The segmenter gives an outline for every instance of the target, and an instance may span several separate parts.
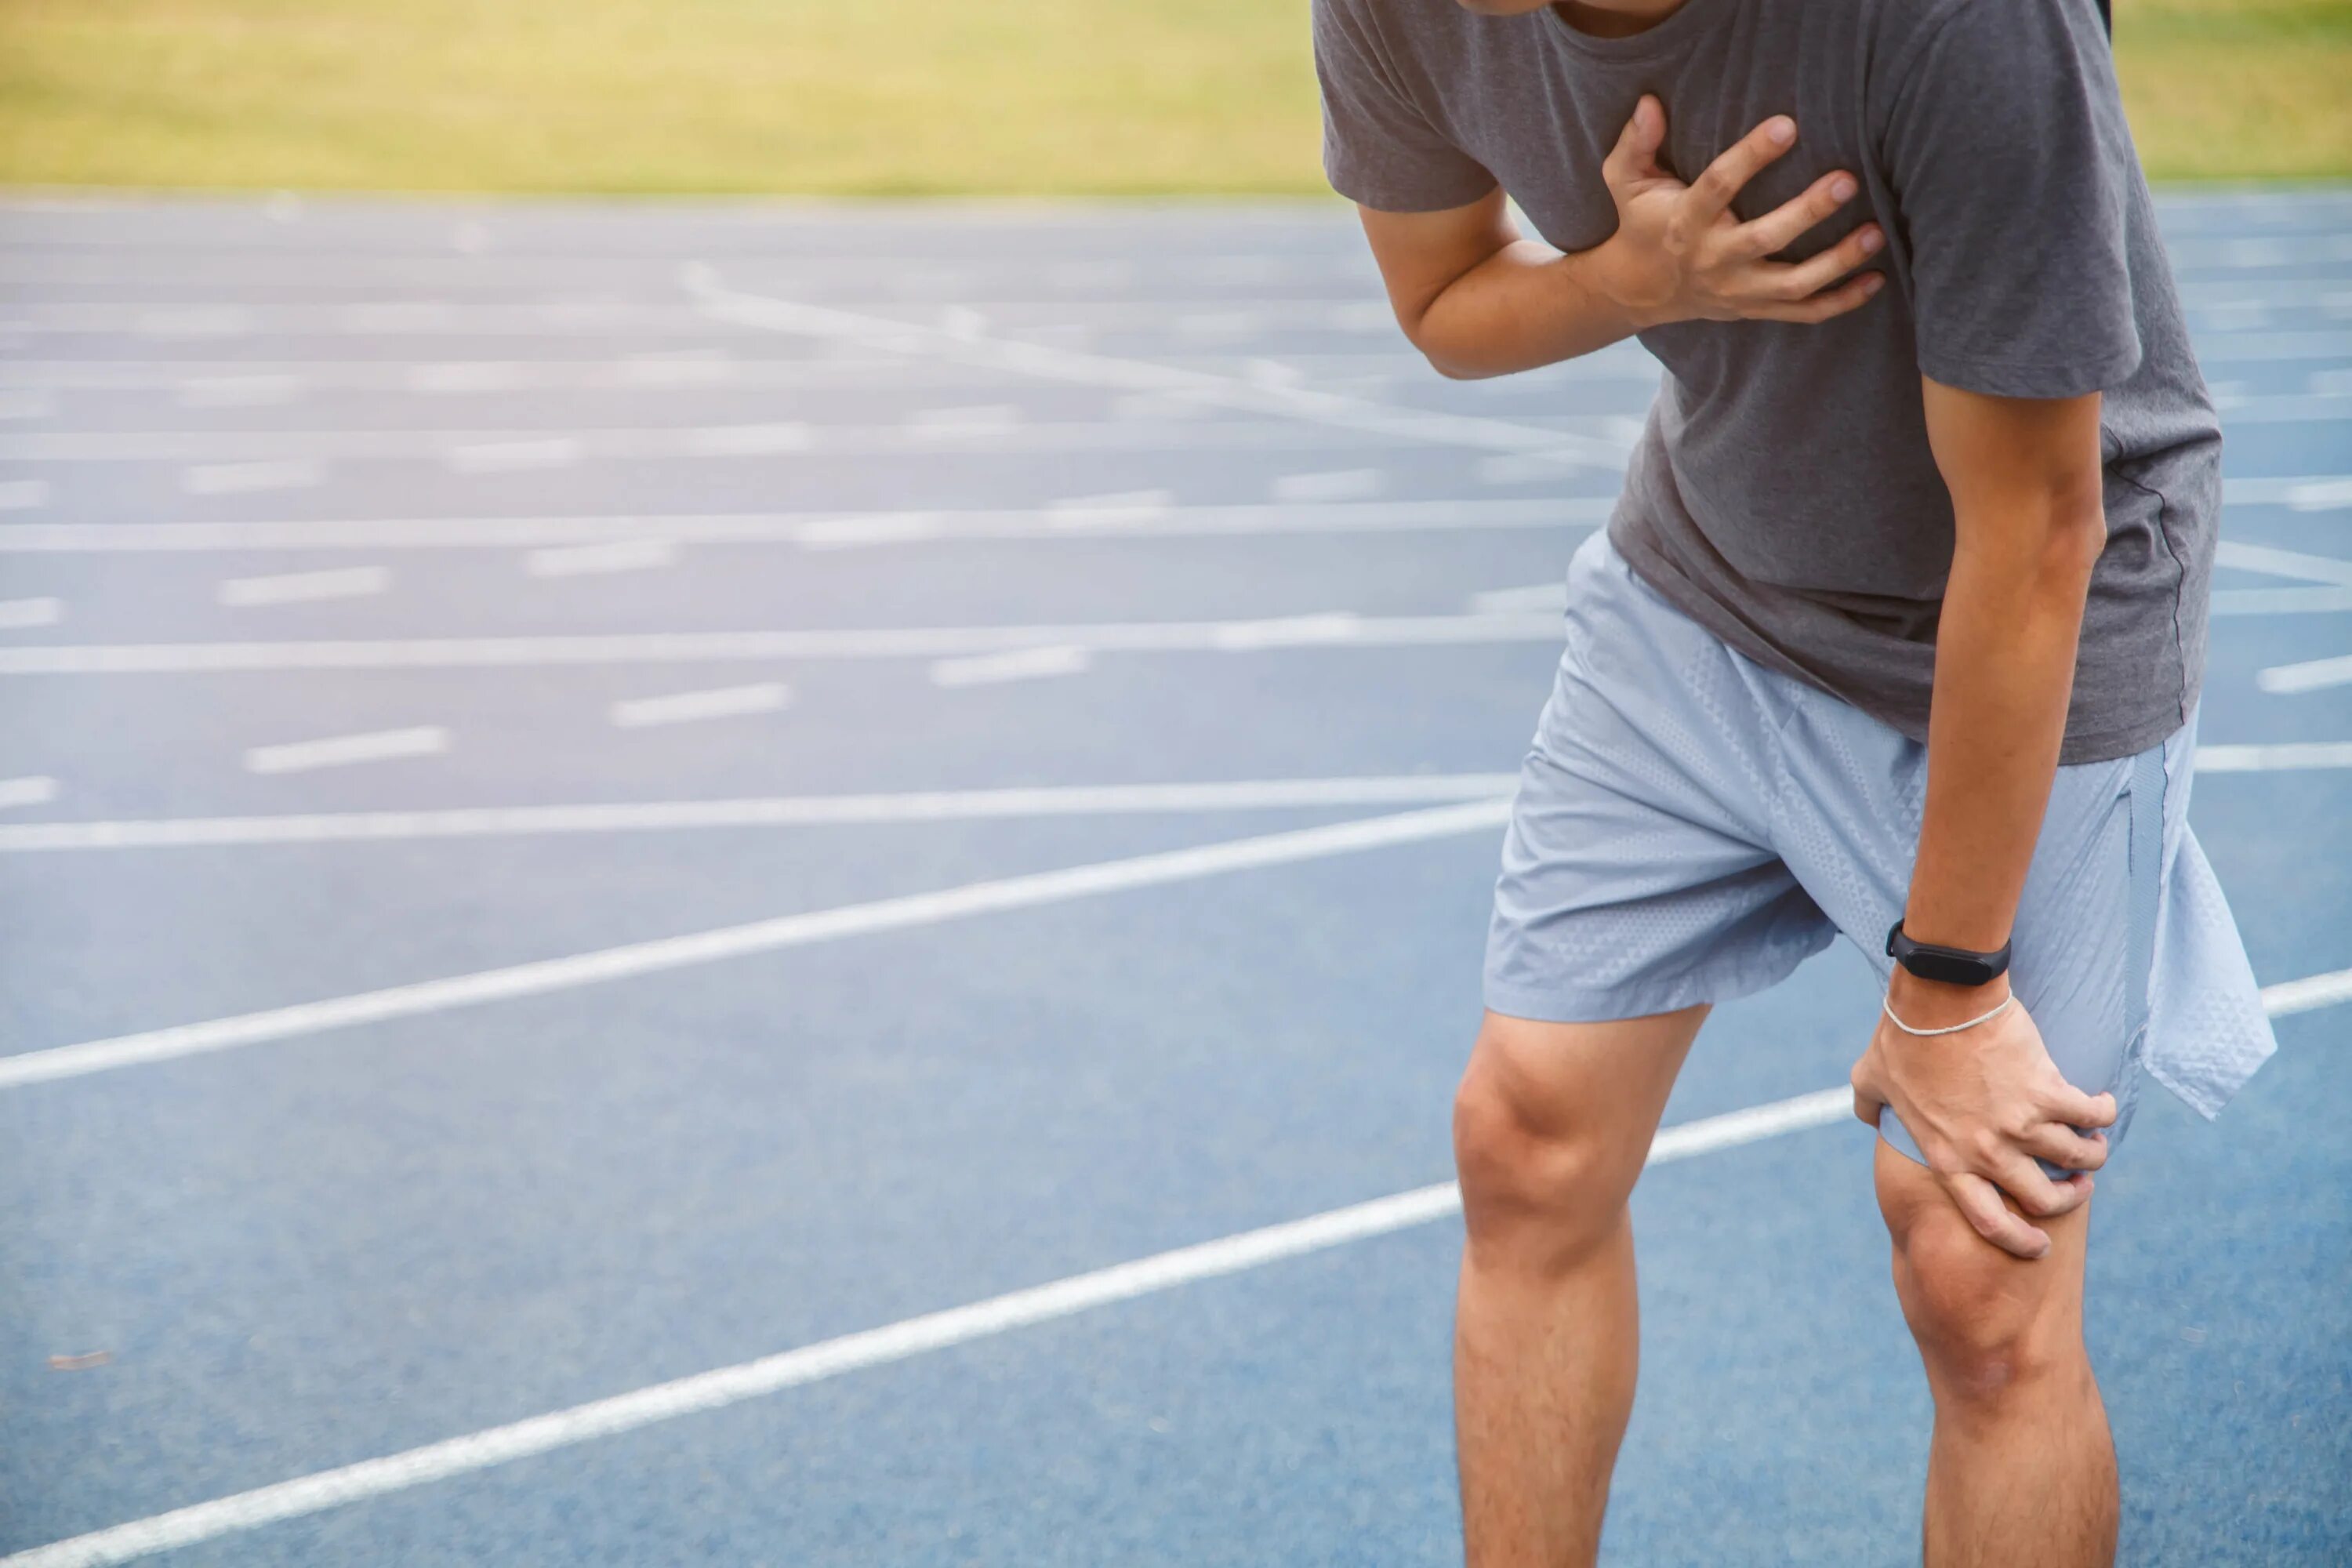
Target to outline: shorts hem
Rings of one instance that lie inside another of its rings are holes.
[[[1758,961],[1698,971],[1668,982],[1591,988],[1515,985],[1487,979],[1483,985],[1483,1002],[1488,1011],[1506,1016],[1547,1023],[1597,1023],[1622,1021],[1674,1012],[1703,1003],[1720,1005],[1772,988],[1835,938],[1826,932],[1819,942]]]

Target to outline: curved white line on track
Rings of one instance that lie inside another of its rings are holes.
[[[1223,842],[774,918],[287,1006],[0,1058],[0,1091],[336,1029],[534,995],[848,937],[929,925],[982,913],[998,912],[1499,827],[1507,816],[1508,801],[1489,799]]]
[[[101,1568],[399,1491],[1072,1315],[1442,1220],[1460,1212],[1459,1188],[1449,1181],[1169,1251],[456,1437],[152,1516],[0,1558],[0,1568]],[[1644,1166],[1662,1164],[1843,1121],[1852,1115],[1852,1090],[1841,1085],[1660,1130]],[[2266,987],[2263,998],[2273,1016],[2352,1001],[2352,969]]]

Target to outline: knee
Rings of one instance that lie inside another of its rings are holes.
[[[1549,1271],[1571,1268],[1617,1234],[1624,1223],[1626,1202],[1641,1164],[1639,1150],[1628,1160],[1598,1106],[1579,1103],[1572,1094],[1529,1073],[1528,1063],[1484,1034],[1454,1099],[1452,1131],[1473,1258]]]
[[[1896,1226],[1894,1270],[1898,1297],[1938,1400],[1969,1407],[1995,1409],[2024,1391],[2079,1369],[2087,1375],[2066,1262],[2055,1258],[2028,1262],[2012,1258],[1982,1239],[1959,1213],[1939,1198]]]

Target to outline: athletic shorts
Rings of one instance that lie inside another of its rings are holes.
[[[1486,1006],[1507,1016],[1561,1022],[1616,1020],[1729,1000],[1772,986],[1843,931],[1885,977],[1885,939],[1906,902],[1927,782],[1926,748],[1838,699],[1743,658],[1649,589],[1599,532],[1575,555],[1569,572],[1565,654],[1520,776],[1506,842],[1484,972]],[[2224,898],[2187,821],[2194,723],[2137,756],[2059,769],[2012,931],[2011,984],[2064,1076],[2084,1090],[2116,1094],[2122,1136],[2145,1072],[2210,1118],[2275,1047],[2256,984]],[[1890,1110],[1880,1121],[1886,1141],[1916,1161],[1918,1148]]]

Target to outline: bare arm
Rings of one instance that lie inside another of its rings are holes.
[[[2078,637],[2093,569],[2105,544],[2098,395],[2055,400],[2010,399],[1964,392],[1927,381],[1924,395],[1931,447],[1953,499],[1956,544],[1938,627],[1924,822],[1904,919],[1906,931],[1920,941],[1989,952],[2007,942],[2052,788],[2064,731]],[[2112,1123],[2112,1097],[2086,1095],[2064,1083],[2021,1006],[1989,1023],[1937,1040],[1906,1037],[1883,1020],[1854,1076],[1858,1110],[1874,1121],[1877,1104],[1893,1104],[1958,1205],[1986,1238],[2024,1258],[2047,1250],[2047,1236],[2000,1204],[1996,1186],[2031,1215],[2063,1214],[2089,1196],[2087,1176],[2053,1184],[2032,1162],[2035,1155],[2080,1171],[2104,1163],[2104,1146],[2070,1130]],[[1907,1024],[1934,1029],[1978,1016],[2006,996],[2007,977],[1975,990],[1924,981],[1896,968],[1888,1002]]]
[[[1797,128],[1785,116],[1768,120],[1686,186],[1656,163],[1666,124],[1657,100],[1644,97],[1602,170],[1620,217],[1612,237],[1590,250],[1565,254],[1517,234],[1499,190],[1468,205],[1437,213],[1395,214],[1359,208],[1400,325],[1441,373],[1462,379],[1505,374],[1576,357],[1651,326],[1689,319],[1818,321],[1856,308],[1874,294],[1882,280],[1874,273],[1838,283],[1880,247],[1879,229],[1867,224],[1813,258],[1791,265],[1766,260],[1834,213],[1857,189],[1850,174],[1832,172],[1780,209],[1744,225],[1730,213],[1730,203],[1749,178],[1792,146]]]

